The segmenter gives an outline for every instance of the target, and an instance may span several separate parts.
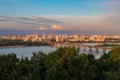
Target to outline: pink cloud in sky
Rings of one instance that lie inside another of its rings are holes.
[[[60,25],[52,25],[51,28],[53,30],[62,30],[64,28]]]
[[[44,27],[38,27],[37,30],[46,30],[46,28]]]

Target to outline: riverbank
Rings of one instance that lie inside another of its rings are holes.
[[[116,47],[120,46],[120,43],[102,43],[104,44],[96,45],[95,46],[108,47]]]
[[[5,48],[15,48],[26,47],[24,46],[0,46],[0,49]]]
[[[3,47],[1,48],[6,47],[4,48],[8,47],[8,48],[12,46],[12,47],[25,46],[49,46],[51,44],[47,42],[36,41],[34,42],[30,41],[26,41],[16,40],[8,40],[4,39],[6,40],[0,40],[0,47]]]

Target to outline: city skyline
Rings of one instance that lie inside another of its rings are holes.
[[[70,42],[68,41],[73,42],[78,42],[76,41],[81,42],[85,42],[83,41],[88,42],[120,42],[120,35],[113,35],[115,36],[107,35],[94,35],[96,34],[90,35],[86,35],[82,34],[84,35],[76,34],[71,34],[73,35],[69,34],[54,34],[51,32],[48,34],[47,34],[43,32],[42,34],[35,33],[33,34],[19,35],[12,35],[0,36],[0,39],[12,40],[16,40],[29,41],[35,42],[36,41],[43,41],[43,42],[47,41],[50,42],[48,41],[53,42]]]
[[[120,19],[119,12],[120,14],[120,9],[119,4],[120,6],[120,0],[58,0],[60,1],[56,0],[10,0],[12,1],[4,0],[0,0],[0,29],[21,30],[81,30],[90,32],[92,31],[111,32],[111,33],[115,32],[119,33],[120,29]]]

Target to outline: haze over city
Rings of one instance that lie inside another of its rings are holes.
[[[119,13],[120,15],[120,9],[119,4],[120,6],[120,0],[0,0],[0,30],[74,30],[90,32],[97,33],[95,32],[105,33],[109,32],[110,34],[115,33],[119,35],[120,27],[120,18]]]

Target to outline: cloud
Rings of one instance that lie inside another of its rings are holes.
[[[4,28],[9,29],[18,29],[22,30],[20,29],[27,30],[63,30],[61,29],[68,30],[87,30],[92,31],[90,30],[99,31],[109,31],[113,32],[120,31],[120,16],[116,15],[112,15],[108,14],[109,15],[103,15],[87,16],[76,16],[64,15],[58,16],[60,15],[49,17],[50,16],[45,16],[49,18],[46,18],[41,21],[41,17],[34,17],[36,16],[30,17],[10,17],[0,16],[0,29]],[[44,20],[48,19],[48,21],[46,21]],[[53,24],[58,24],[56,25]],[[44,18],[43,16],[42,18]],[[52,21],[49,21],[50,20]],[[63,26],[65,27],[62,27]]]
[[[51,29],[54,30],[62,30],[64,28],[60,25],[52,25]]]
[[[36,16],[26,17],[12,17],[4,16],[0,16],[0,22],[8,22],[22,24],[32,24],[36,25],[45,24],[55,24],[62,23],[60,21],[50,18],[40,17]]]
[[[38,27],[37,30],[46,30],[46,28],[44,27]]]
[[[62,24],[61,20],[60,22],[59,19],[47,18],[47,16],[45,17],[41,16],[43,17],[35,16],[27,16],[23,17],[21,16],[17,17],[11,16],[0,16],[0,29],[12,29],[27,30],[37,30],[35,29],[39,30],[37,29],[41,30],[40,29],[42,30],[43,28],[39,28],[39,26],[44,26],[44,29],[47,28],[45,29],[50,29],[50,26],[54,24]]]

